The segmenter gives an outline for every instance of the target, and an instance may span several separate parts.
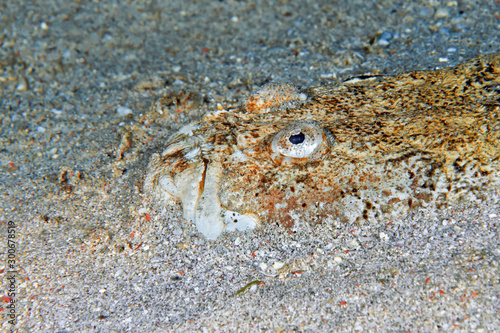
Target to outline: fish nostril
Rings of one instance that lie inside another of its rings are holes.
[[[301,132],[300,133],[293,135],[290,136],[289,139],[290,142],[295,145],[303,143],[305,139],[305,135]]]

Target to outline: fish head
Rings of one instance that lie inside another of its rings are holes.
[[[367,214],[366,209],[374,206],[358,194],[365,189],[373,190],[381,181],[370,168],[367,157],[354,153],[356,144],[352,140],[345,142],[346,133],[337,131],[343,125],[327,115],[327,107],[304,92],[291,85],[269,85],[250,97],[239,109],[218,111],[208,114],[200,122],[186,126],[171,137],[163,153],[152,155],[144,187],[161,203],[174,200],[182,202],[184,218],[193,221],[200,232],[210,239],[215,239],[225,230],[250,230],[262,224],[274,223],[287,227],[297,226],[303,223],[319,223],[324,220],[341,218],[346,221],[351,221]],[[364,160],[363,167],[357,162]]]

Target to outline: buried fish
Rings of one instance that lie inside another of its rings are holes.
[[[248,98],[242,107],[209,113],[200,121],[184,127],[170,138],[164,152],[151,156],[144,187],[154,201],[165,204],[173,200],[182,203],[184,217],[194,222],[201,233],[209,239],[215,239],[225,230],[247,230],[263,224],[275,223],[287,227],[306,222],[311,224],[339,222],[354,222],[361,219],[373,221],[401,216],[413,208],[438,209],[450,203],[481,200],[488,191],[498,189],[500,180],[500,53],[475,58],[456,67],[437,71],[421,71],[392,76],[367,76],[350,79],[342,83],[301,90],[289,84],[269,84]]]

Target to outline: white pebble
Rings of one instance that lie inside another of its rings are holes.
[[[241,238],[239,237],[237,237],[234,243],[234,245],[240,245],[241,243]]]
[[[47,130],[41,126],[38,126],[37,129],[38,132],[43,133]]]
[[[335,262],[340,263],[344,260],[340,257],[338,256],[337,255],[334,259]]]
[[[263,272],[264,271],[268,268],[266,267],[268,267],[266,263],[263,262],[259,264],[259,266]]]
[[[443,18],[448,16],[449,14],[447,9],[443,8],[439,8],[435,13],[434,17],[435,16],[437,18]]]
[[[448,62],[448,58],[446,57],[442,57],[438,59],[440,63],[441,62]]]
[[[173,234],[176,235],[180,235],[182,234],[182,230],[179,228],[177,228],[173,230]]]
[[[54,108],[50,110],[52,111],[51,112],[55,114],[56,117],[60,116],[63,112],[64,111],[60,110]]]
[[[125,271],[121,268],[119,268],[119,270],[118,268],[114,274],[114,276],[115,278],[123,274],[124,272]]]
[[[489,218],[497,218],[497,214],[489,214]]]
[[[447,226],[448,224],[448,220],[444,219],[442,222],[443,227],[444,226]]]
[[[359,242],[355,239],[352,239],[349,243],[349,245],[353,247],[357,247],[359,246]]]
[[[380,239],[386,241],[390,240],[389,239],[389,237],[386,233],[382,232],[379,234]]]
[[[125,108],[127,107],[119,106],[116,111],[119,116],[126,116],[130,114],[132,114],[132,110],[129,108]]]
[[[377,44],[381,46],[385,46],[389,45],[389,41],[385,39],[381,39],[377,41]]]
[[[16,90],[21,91],[26,91],[28,87],[27,81],[23,78],[24,79],[21,79],[19,84],[16,86]]]
[[[178,72],[181,70],[181,66],[177,65],[176,65],[172,67],[172,71],[177,73]]]
[[[277,261],[277,262],[274,263],[273,266],[274,269],[277,270],[281,269],[285,264],[282,262]]]
[[[453,47],[451,47],[447,49],[448,54],[449,53],[453,53],[457,51],[457,48]]]
[[[423,16],[428,17],[432,16],[434,13],[434,8],[430,7],[425,7],[420,10],[420,14]]]

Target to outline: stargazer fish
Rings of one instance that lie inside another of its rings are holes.
[[[456,67],[433,71],[419,71],[393,76],[365,76],[351,79],[342,83],[301,90],[290,84],[269,84],[251,96],[238,108],[207,113],[200,121],[186,126],[172,136],[163,151],[152,155],[146,175],[144,187],[154,201],[164,205],[174,201],[182,203],[184,218],[195,223],[199,231],[209,239],[215,239],[225,230],[247,230],[266,224],[278,224],[288,228],[303,223],[354,222],[361,219],[377,222],[401,216],[411,209],[438,209],[449,204],[479,200],[500,186],[500,53],[475,58]]]

